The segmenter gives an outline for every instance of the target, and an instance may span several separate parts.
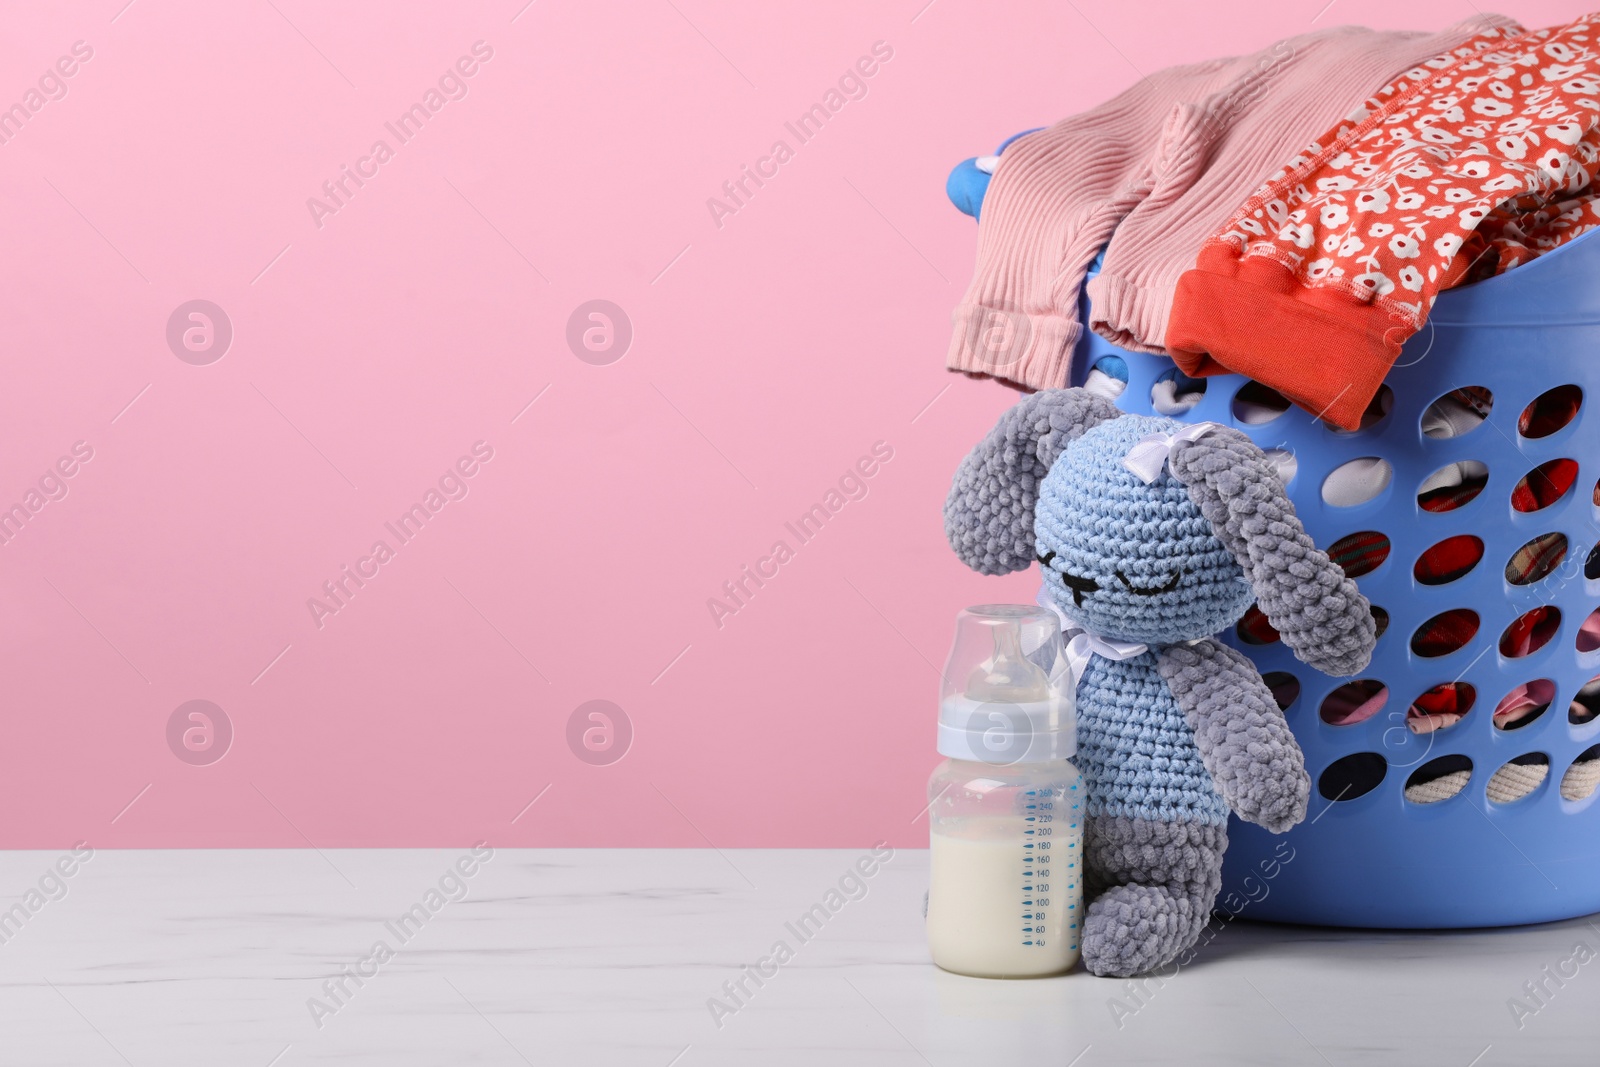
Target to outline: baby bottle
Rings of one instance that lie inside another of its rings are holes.
[[[1075,752],[1075,684],[1066,665],[1057,616],[1035,605],[981,605],[962,610],[942,679],[937,748],[945,758],[929,780],[931,868],[926,924],[933,961],[944,970],[977,977],[1032,977],[1063,973],[1078,961],[1082,919],[1082,784],[1070,758]]]

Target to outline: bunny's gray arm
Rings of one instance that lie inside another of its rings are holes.
[[[1194,731],[1203,762],[1228,806],[1241,818],[1278,834],[1285,831],[1306,817],[1310,785],[1303,754],[1274,699],[1252,662],[1239,652],[1208,638],[1191,644],[1171,646],[1160,651],[1158,668]]]

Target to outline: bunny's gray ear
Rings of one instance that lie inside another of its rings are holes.
[[[1257,597],[1257,605],[1296,657],[1325,674],[1351,676],[1367,666],[1377,637],[1369,603],[1356,586],[1307,535],[1270,461],[1241,431],[1219,426],[1196,440],[1175,445],[1169,460],[1169,471],[1182,483],[1223,542],[1238,559]]]
[[[1034,513],[1040,484],[1066,444],[1092,427],[1121,414],[1110,400],[1079,388],[1047,390],[1028,395],[1003,414],[994,429],[965,457],[955,476],[944,510],[946,535],[953,549],[964,563],[983,574],[996,575],[1026,569],[1035,559]]]

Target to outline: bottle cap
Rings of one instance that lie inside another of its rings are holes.
[[[941,680],[937,752],[947,757],[1004,765],[1068,759],[1075,753],[1075,686],[1063,652],[1059,617],[1039,605],[990,604],[968,607],[958,614],[954,641]]]

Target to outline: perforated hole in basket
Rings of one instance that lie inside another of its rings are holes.
[[[1234,418],[1241,423],[1248,425],[1264,425],[1282,416],[1291,407],[1291,402],[1279,392],[1258,382],[1252,380],[1246,382],[1234,395],[1231,406]]]
[[[1436,803],[1453,798],[1462,792],[1470,780],[1473,766],[1471,759],[1459,753],[1437,757],[1420,766],[1409,776],[1404,790],[1405,800],[1420,804]]]
[[[1415,579],[1422,585],[1442,585],[1456,580],[1470,572],[1482,558],[1485,550],[1483,540],[1473,535],[1460,534],[1444,539],[1427,549],[1417,560],[1413,569]]]
[[[1580,626],[1575,639],[1576,650],[1580,653],[1590,653],[1600,649],[1600,608],[1597,608],[1588,615]]]
[[[1541,678],[1518,685],[1498,703],[1493,714],[1493,725],[1497,730],[1511,731],[1526,727],[1541,717],[1548,709],[1555,696],[1556,688],[1552,679]]]
[[[1332,802],[1346,802],[1362,796],[1376,788],[1386,776],[1387,763],[1381,754],[1373,752],[1361,752],[1344,756],[1330,764],[1318,778],[1318,791],[1322,797]]]
[[[1540,395],[1525,408],[1519,417],[1518,430],[1521,436],[1530,439],[1539,439],[1555,433],[1567,426],[1578,415],[1582,402],[1582,389],[1574,384],[1565,384],[1548,390]]]
[[[1361,679],[1343,684],[1323,699],[1319,712],[1320,718],[1329,725],[1348,726],[1362,722],[1382,711],[1388,700],[1388,687],[1378,679]]]
[[[1548,777],[1550,760],[1547,754],[1535,752],[1519,756],[1505,763],[1491,776],[1486,788],[1488,799],[1495,804],[1507,804],[1519,802],[1533,795]]]
[[[1156,414],[1170,417],[1184,414],[1193,408],[1203,397],[1207,390],[1207,379],[1189,377],[1175,366],[1161,373],[1152,384],[1150,394],[1152,407]]]
[[[1600,714],[1600,674],[1589,680],[1577,691],[1569,705],[1568,714],[1570,724],[1581,725],[1594,721]]]
[[[1298,679],[1291,673],[1284,671],[1273,671],[1263,675],[1263,681],[1272,693],[1275,702],[1281,711],[1287,711],[1300,695],[1301,685]]]
[[[1520,616],[1509,625],[1502,634],[1499,643],[1500,654],[1507,658],[1518,658],[1533,654],[1546,645],[1556,634],[1560,626],[1561,612],[1557,607],[1548,605],[1534,608]]]
[[[1438,614],[1423,623],[1411,636],[1411,649],[1414,654],[1422,658],[1435,658],[1448,655],[1466,646],[1476,636],[1481,624],[1479,614],[1471,609],[1455,608]]]
[[[1584,575],[1586,579],[1592,581],[1600,578],[1600,543],[1597,543],[1590,551],[1584,562]]]
[[[1416,499],[1419,507],[1431,513],[1443,513],[1461,508],[1478,497],[1487,483],[1488,471],[1486,464],[1475,460],[1467,460],[1445,465],[1432,473],[1419,486]]]
[[[1391,543],[1387,535],[1377,531],[1367,530],[1347,535],[1338,539],[1327,550],[1330,559],[1342,568],[1347,577],[1358,578],[1376,570],[1390,555]]]
[[[1235,628],[1237,636],[1243,643],[1257,646],[1271,644],[1280,640],[1280,635],[1257,605],[1252,604],[1240,619]]]
[[[1129,372],[1127,362],[1122,356],[1112,355],[1106,355],[1099,358],[1092,364],[1089,370],[1090,374],[1098,373],[1109,379],[1114,383],[1120,383],[1124,388],[1128,380]]]
[[[1569,801],[1577,801],[1586,799],[1593,794],[1600,781],[1600,743],[1583,751],[1568,768],[1563,777],[1560,788],[1562,798]]]
[[[1565,533],[1551,532],[1533,538],[1517,550],[1507,562],[1505,572],[1506,581],[1513,585],[1529,585],[1544,579],[1559,565],[1566,555],[1568,544]]]
[[[1389,627],[1390,617],[1386,609],[1376,605],[1370,605],[1370,612],[1375,624],[1375,640],[1381,638]]]
[[[1578,463],[1570,458],[1560,458],[1543,463],[1524,475],[1513,489],[1511,499],[1513,510],[1524,513],[1531,513],[1556,504],[1570,492],[1578,477]]]
[[[1406,726],[1412,734],[1430,734],[1452,727],[1467,715],[1475,704],[1477,690],[1472,684],[1459,681],[1450,681],[1437,684],[1419,694],[1407,709]]]
[[[1493,406],[1493,394],[1489,389],[1479,386],[1469,386],[1453,390],[1437,398],[1424,412],[1421,418],[1421,428],[1425,436],[1437,439],[1460,437],[1477,429],[1485,421]]]
[[[1286,486],[1290,484],[1298,470],[1298,459],[1292,450],[1280,447],[1264,450],[1264,456],[1273,467],[1280,481]]]
[[[1321,499],[1331,507],[1353,507],[1375,499],[1388,487],[1393,476],[1393,466],[1386,460],[1373,455],[1354,459],[1342,464],[1327,475],[1321,487]]]

